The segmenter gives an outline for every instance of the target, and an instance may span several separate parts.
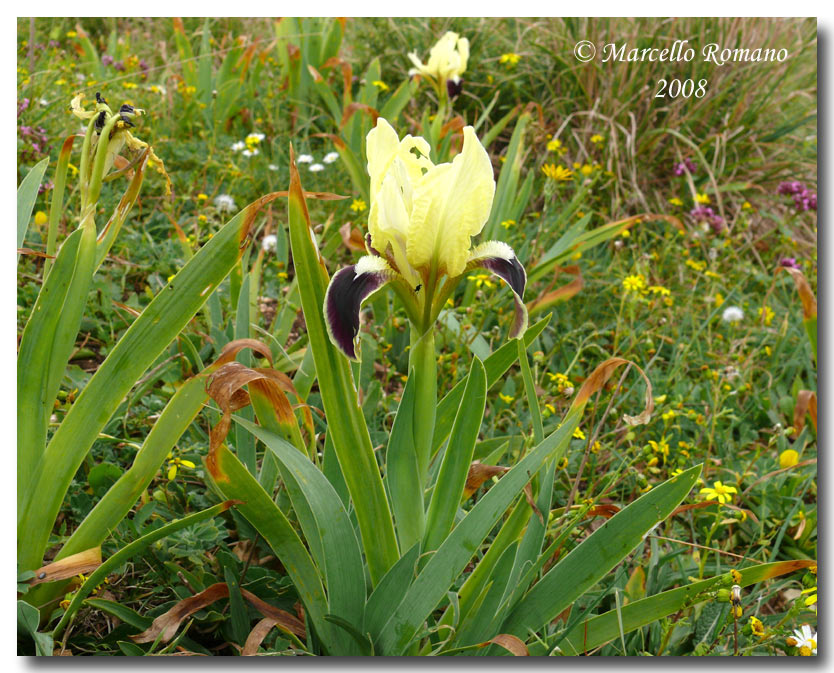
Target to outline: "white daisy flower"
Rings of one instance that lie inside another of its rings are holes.
[[[221,212],[228,212],[236,210],[236,205],[233,197],[227,194],[219,194],[214,200],[215,207]]]
[[[299,155],[297,159],[297,163],[312,163],[314,162],[314,158],[312,155],[302,154],[300,155]]]
[[[239,141],[232,144],[231,149],[236,152],[239,151],[244,150],[246,149],[246,145],[244,141]]]
[[[279,167],[277,165],[273,164],[269,164],[267,168],[271,171],[278,171],[279,169]]]
[[[339,157],[338,152],[331,152],[326,154],[322,161],[326,164],[334,163]]]
[[[794,640],[797,641],[795,645],[799,650],[801,656],[817,655],[817,635],[808,624],[803,624],[800,629],[794,629]]]
[[[722,320],[725,322],[732,323],[741,321],[744,317],[742,309],[736,306],[728,306],[723,312],[722,316]]]
[[[39,102],[40,105],[42,106],[46,106],[49,104],[47,100],[45,98],[41,98]]]
[[[261,246],[263,251],[267,253],[275,252],[277,248],[277,236],[273,234],[270,234],[263,237]]]
[[[265,134],[259,133],[252,133],[246,136],[245,142],[250,143],[259,143],[265,139]]]
[[[312,172],[318,172],[324,170],[324,165],[319,163],[315,163],[310,165],[309,170]]]
[[[251,157],[256,155],[259,154],[259,150],[256,148],[254,149],[247,149],[242,152],[242,155],[246,157]]]

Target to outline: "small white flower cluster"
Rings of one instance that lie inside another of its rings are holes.
[[[219,194],[214,200],[214,204],[219,212],[230,212],[236,210],[236,205],[233,197],[227,194]]]
[[[722,316],[722,321],[729,323],[733,323],[741,321],[744,317],[744,313],[742,309],[736,306],[729,306],[724,309]]]
[[[329,164],[334,162],[339,158],[339,154],[336,152],[330,152],[322,158],[323,163],[317,163],[312,155],[304,154],[299,155],[297,159],[297,163],[303,163],[310,164],[308,168],[309,172],[319,172],[325,169],[324,164]]]
[[[262,240],[262,248],[265,253],[271,253],[277,251],[277,236],[274,234],[269,234],[264,236]]]
[[[259,150],[257,146],[265,139],[265,134],[261,133],[251,133],[242,141],[238,141],[232,144],[231,149],[235,152],[241,152],[244,157],[252,157],[259,154]]]

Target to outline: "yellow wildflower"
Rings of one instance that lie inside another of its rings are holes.
[[[518,54],[510,52],[501,55],[499,61],[501,64],[505,64],[508,67],[512,67],[516,65],[520,60],[521,56]]]
[[[481,274],[479,273],[469,277],[469,281],[474,281],[476,284],[476,288],[481,288],[479,287],[485,286],[488,288],[494,288],[495,285],[491,278],[491,274]]]
[[[645,280],[642,274],[634,274],[626,277],[622,282],[622,284],[626,291],[638,292],[644,290],[646,286]]]
[[[43,211],[37,211],[34,216],[34,223],[38,228],[44,225],[48,222],[48,218],[47,214]]]
[[[546,164],[542,166],[542,171],[546,177],[556,181],[563,181],[570,180],[573,176],[572,171],[561,165],[557,166],[554,164]]]
[[[774,311],[770,307],[766,306],[758,309],[758,316],[761,318],[764,314],[764,323],[766,326],[770,326],[775,316]]]
[[[672,205],[677,207],[681,207],[684,205],[682,200],[680,198],[676,197],[671,197],[673,198],[668,199],[668,203]]]
[[[561,141],[557,139],[553,139],[548,142],[546,147],[548,151],[557,152],[561,154],[565,152],[567,148],[563,146]]]
[[[354,212],[362,212],[366,210],[367,206],[366,202],[362,199],[354,199],[350,207]]]
[[[514,397],[510,395],[506,395],[502,393],[499,393],[499,398],[504,402],[508,404],[509,404],[514,401]]]
[[[780,454],[779,461],[781,468],[789,468],[795,466],[798,462],[799,455],[798,452],[792,449],[787,449]]]
[[[594,134],[596,135],[591,136],[590,141],[595,144],[599,145],[605,142],[603,141],[605,140],[603,136],[599,134]]]
[[[382,91],[387,91],[389,90],[389,86],[383,81],[380,80],[376,80],[372,82],[373,85]]]
[[[721,504],[727,503],[732,501],[732,494],[737,493],[737,489],[732,486],[725,485],[720,481],[715,481],[712,488],[705,487],[700,490],[700,493],[706,495],[706,500],[717,500]]]
[[[695,197],[695,202],[699,204],[706,205],[710,204],[710,196],[705,193],[697,193]]]
[[[578,427],[574,430],[572,437],[578,439],[582,440],[586,439],[586,437],[583,431]]]
[[[512,219],[506,219],[499,224],[506,229],[508,229],[516,225],[516,221]]]

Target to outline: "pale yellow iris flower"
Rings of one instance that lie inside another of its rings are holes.
[[[388,122],[381,117],[366,139],[371,201],[369,217],[368,255],[333,276],[325,300],[325,313],[333,342],[350,357],[355,358],[354,340],[358,332],[358,315],[361,302],[385,283],[392,282],[412,321],[422,331],[429,329],[464,273],[476,267],[486,268],[506,281],[515,294],[516,318],[511,334],[515,338],[527,328],[527,313],[521,300],[527,276],[509,245],[494,240],[472,247],[472,238],[481,232],[489,216],[495,191],[492,163],[471,125],[463,129],[463,149],[451,162],[434,165],[430,158],[430,147],[424,138],[407,135],[401,140]]]
[[[431,79],[438,91],[445,87],[452,98],[459,93],[462,74],[466,71],[470,51],[468,39],[460,37],[458,33],[449,31],[437,42],[430,52],[428,62],[424,64],[418,57],[415,51],[407,54],[414,67],[409,71],[409,75],[419,74]]]

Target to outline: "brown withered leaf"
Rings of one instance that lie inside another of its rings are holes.
[[[78,553],[46,565],[39,569],[30,583],[31,585],[68,579],[81,574],[88,574],[100,566],[102,562],[101,557],[101,547],[99,546]]]
[[[591,395],[601,389],[619,366],[625,364],[635,367],[646,383],[645,400],[645,406],[642,412],[636,416],[623,415],[623,421],[629,425],[638,425],[648,423],[654,408],[651,383],[643,370],[631,361],[622,358],[614,357],[606,360],[595,368],[589,377],[583,383],[573,402],[572,407],[587,403]]]
[[[44,252],[35,250],[27,247],[17,248],[17,254],[21,255],[26,255],[39,257],[47,259],[55,259],[55,255],[50,255]]]
[[[529,656],[529,652],[525,644],[516,636],[509,634],[499,634],[488,641],[479,644],[479,647],[485,647],[491,644],[495,644],[505,649],[515,656]]]
[[[805,276],[800,270],[788,267],[778,267],[777,272],[780,270],[787,272],[792,276],[801,300],[803,307],[803,313],[805,319],[813,318],[817,317],[817,301]]]
[[[540,521],[543,527],[545,525],[545,521],[542,513],[536,505],[532,492],[532,488],[531,483],[528,482],[523,489],[524,494],[527,502]]]
[[[345,222],[339,229],[343,244],[350,250],[364,252],[365,250],[365,241],[363,236],[360,231],[349,222]]]
[[[248,636],[245,642],[242,652],[242,656],[252,656],[256,655],[259,648],[264,639],[272,628],[277,624],[276,620],[269,618],[264,618],[257,623]]]
[[[502,475],[510,469],[506,467],[486,465],[476,461],[471,464],[468,472],[464,490],[464,499],[470,498],[486,480],[498,475]]]
[[[306,638],[306,632],[304,623],[301,619],[282,609],[272,606],[245,589],[241,588],[241,593],[243,597],[265,617],[274,620],[276,626],[282,630],[293,634],[302,639]]]
[[[354,114],[361,111],[369,115],[372,121],[372,125],[375,126],[380,113],[374,108],[366,104],[358,102],[351,102],[345,108],[339,129],[343,129]]]
[[[538,307],[542,306],[546,308],[560,301],[566,301],[580,292],[584,286],[584,280],[581,274],[581,268],[577,265],[571,265],[566,267],[556,267],[553,279],[544,292],[531,301],[526,304],[529,313],[533,313]],[[561,273],[567,273],[576,276],[574,280],[554,290],[552,289]]]
[[[229,597],[229,587],[224,583],[217,583],[195,595],[182,600],[168,611],[154,619],[151,625],[146,631],[130,637],[136,643],[154,642],[158,637],[163,642],[168,642],[176,633],[180,625],[186,618],[220,599]],[[244,599],[251,603],[260,613],[274,621],[274,625],[301,638],[305,637],[304,625],[292,615],[265,602],[247,590],[241,588],[241,593]]]
[[[817,431],[817,397],[815,391],[804,390],[800,390],[797,395],[797,400],[794,411],[792,427],[794,428],[794,437],[798,436],[804,427],[806,414],[810,414],[813,427],[815,432]]]
[[[464,128],[465,122],[462,116],[457,115],[442,126],[439,137],[443,138],[450,133],[458,133]]]

